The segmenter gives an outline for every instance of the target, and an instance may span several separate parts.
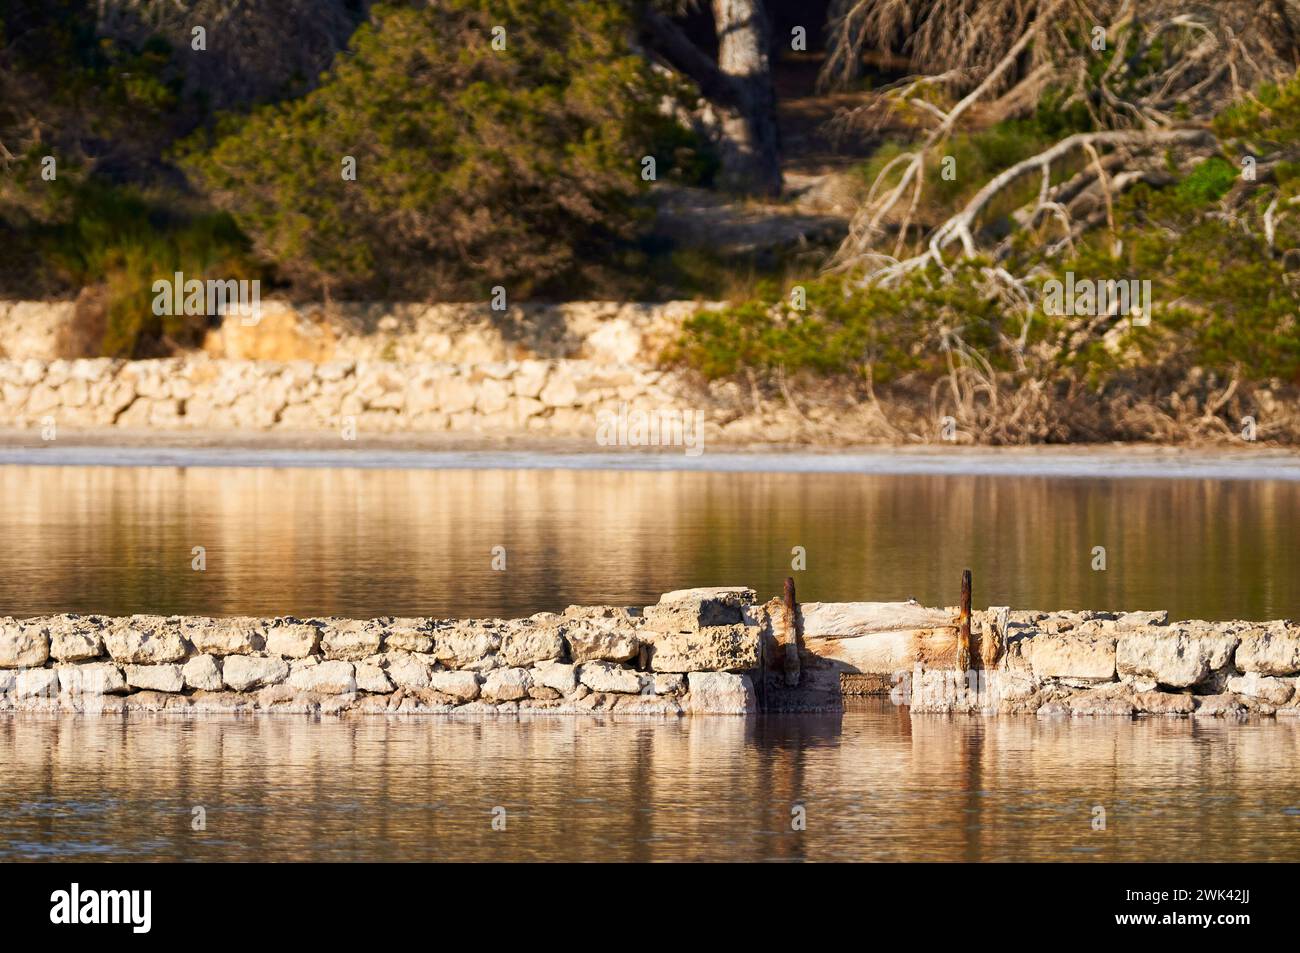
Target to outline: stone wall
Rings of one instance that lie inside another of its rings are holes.
[[[779,598],[759,605],[751,588],[716,588],[673,591],[648,607],[577,606],[516,620],[348,619],[51,616],[26,619],[0,618],[0,710],[117,713],[125,711],[470,714],[749,714],[758,711],[836,711],[844,693],[884,693],[916,713],[1235,717],[1300,715],[1300,625],[1290,622],[1169,622],[1164,612],[1020,611],[998,608],[972,613],[972,671],[956,671],[954,610],[922,608],[914,603],[808,603],[788,614]]]
[[[541,305],[516,305],[499,312],[485,303],[406,304],[402,303],[334,303],[327,307],[265,300],[256,322],[231,314],[207,334],[203,349],[210,357],[230,360],[309,361],[377,361],[476,364],[525,359],[582,359],[605,364],[647,362],[674,337],[684,319],[708,303],[681,301],[658,303],[575,302]],[[46,361],[94,356],[66,351],[80,336],[71,329],[78,313],[74,301],[0,301],[0,359]]]
[[[76,306],[74,301],[20,301],[0,299],[0,358],[17,359],[31,359],[46,361],[69,355],[63,353],[64,331],[74,319]]]
[[[977,614],[978,638],[992,641],[998,662],[987,670],[964,673],[918,666],[896,680],[898,692],[906,694],[913,711],[1004,713],[1035,713],[1041,716],[1119,715],[1228,716],[1300,716],[1300,625],[1283,620],[1264,623],[1188,621],[1169,623],[1165,613],[990,611]]]
[[[722,589],[669,592],[655,605],[643,608],[581,607],[514,620],[223,618],[136,616],[116,618],[70,615],[0,620],[0,710],[118,713],[127,711],[448,714],[567,714],[601,712],[638,715],[747,714],[757,710],[751,673],[758,664],[761,634],[750,589]]]
[[[664,410],[686,411],[698,402],[675,375],[657,369],[579,359],[525,359],[476,364],[398,363],[385,361],[277,362],[192,357],[144,361],[100,359],[0,361],[0,427],[40,428],[52,423],[57,430],[117,427],[131,429],[245,431],[311,431],[373,433],[453,431],[496,435],[527,434],[593,437],[600,410],[616,414],[623,405],[649,413]]]
[[[523,305],[496,312],[485,303],[399,304],[336,303],[327,308],[263,301],[261,318],[254,324],[232,315],[207,335],[203,350],[213,358],[287,361],[389,361],[406,364],[428,362],[472,365],[523,359],[575,359],[610,365],[654,362],[655,355],[676,336],[684,319],[709,303],[682,301],[659,303],[571,302],[548,305]]]

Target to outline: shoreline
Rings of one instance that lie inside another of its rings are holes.
[[[119,428],[62,430],[56,440],[43,441],[37,429],[0,429],[0,465],[259,467],[329,467],[375,469],[562,469],[894,475],[1010,476],[1077,478],[1229,479],[1300,481],[1300,451],[1274,446],[1245,448],[1124,443],[988,447],[934,444],[867,444],[857,447],[813,447],[797,444],[712,442],[696,457],[677,448],[606,448],[589,439],[523,435],[492,438],[457,434],[371,434],[345,444],[336,434],[313,431],[265,432],[124,430]]]

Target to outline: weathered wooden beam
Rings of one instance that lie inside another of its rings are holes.
[[[783,617],[785,650],[784,669],[784,679],[786,687],[795,687],[799,684],[801,672],[799,649],[798,609],[796,599],[795,583],[792,577],[787,577],[784,586],[784,606]]]
[[[964,569],[962,577],[961,602],[958,620],[957,649],[957,671],[968,672],[971,667],[971,624],[972,602],[972,574],[970,569]]]

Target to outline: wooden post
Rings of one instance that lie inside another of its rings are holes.
[[[784,614],[785,640],[784,679],[786,687],[796,687],[800,681],[799,640],[795,583],[793,577],[787,577],[784,586]]]
[[[972,602],[972,574],[970,569],[964,569],[962,577],[961,602],[958,620],[957,669],[963,673],[969,672],[971,667],[971,624]]]

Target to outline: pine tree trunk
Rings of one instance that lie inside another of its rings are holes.
[[[779,138],[768,54],[768,24],[762,0],[713,0],[715,26],[719,42],[719,68],[735,85],[739,100],[738,108],[723,110],[722,187],[737,191],[771,197],[781,194],[782,183],[779,158]]]

